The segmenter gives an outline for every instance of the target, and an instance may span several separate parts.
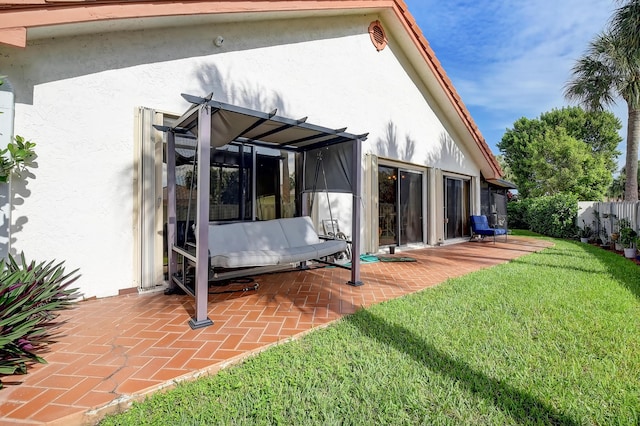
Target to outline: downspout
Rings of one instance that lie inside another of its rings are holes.
[[[0,87],[0,149],[5,149],[12,140],[14,128],[15,104],[14,94],[10,83],[5,78],[4,82]],[[11,197],[11,181],[10,177],[7,183],[0,183],[0,200],[4,200],[0,204],[0,258],[6,259],[11,251],[11,236],[10,232],[11,226],[11,212],[12,208]]]

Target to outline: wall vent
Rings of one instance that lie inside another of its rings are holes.
[[[369,25],[368,31],[370,35],[372,43],[376,47],[377,51],[383,50],[386,46],[388,42],[385,32],[380,21],[376,20]]]

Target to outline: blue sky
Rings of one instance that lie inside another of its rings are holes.
[[[575,62],[585,51],[590,40],[604,29],[617,4],[612,0],[538,0],[534,1],[512,0],[404,0],[416,20],[489,145],[495,154],[499,154],[496,144],[500,141],[505,131],[520,117],[534,118],[547,111],[569,105],[563,96],[563,89],[571,74],[571,69]],[[611,110],[626,125],[626,105],[621,101]],[[623,141],[619,149],[624,153],[625,146]],[[621,130],[621,135],[625,135],[626,127]],[[619,159],[624,165],[624,154]]]

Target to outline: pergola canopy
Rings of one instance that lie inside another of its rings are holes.
[[[205,98],[182,94],[183,98],[195,105],[176,121],[172,130],[177,133],[192,133],[197,137],[199,132],[198,119],[198,113],[201,106],[205,105],[211,108],[211,147],[220,147],[234,141],[272,148],[301,152],[347,142],[364,141],[368,134],[356,135],[345,132],[346,128],[340,129],[332,129],[308,123],[306,117],[297,120],[278,116],[276,110],[267,113],[229,104],[214,100],[209,96]]]
[[[195,263],[195,315],[190,321],[191,328],[198,328],[213,324],[207,316],[208,285],[209,211],[209,178],[212,148],[220,148],[233,142],[302,153],[304,157],[302,176],[305,190],[321,190],[353,193],[352,212],[352,246],[351,279],[348,284],[356,286],[361,285],[359,256],[360,247],[361,147],[361,142],[367,138],[367,134],[357,135],[345,132],[346,128],[332,129],[307,123],[305,118],[297,120],[276,115],[276,110],[266,113],[213,100],[211,94],[206,98],[182,94],[193,105],[171,126],[153,126],[168,133],[167,164],[168,209],[169,274],[171,281],[177,268],[177,254],[187,257]],[[176,139],[181,136],[196,139],[197,181],[196,243],[195,256],[176,247],[175,171],[176,163]],[[329,170],[330,179],[323,179],[322,186],[318,187],[317,171],[320,166]],[[309,168],[315,168],[316,180],[307,183],[311,176]]]

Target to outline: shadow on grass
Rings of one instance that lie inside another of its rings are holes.
[[[540,252],[537,254],[552,256],[557,256],[574,257],[578,256],[583,257],[589,257],[592,253],[585,250],[560,250],[556,248],[550,248]]]
[[[606,276],[610,275],[610,271],[603,271],[584,267],[564,265],[557,265],[549,263],[543,262],[533,261],[525,259],[515,259],[510,262],[513,264],[529,265],[533,267],[537,267],[556,268],[565,271],[573,271],[585,273],[596,274]]]
[[[492,403],[519,423],[559,424],[566,425],[578,425],[573,419],[557,411],[549,405],[499,379],[490,378],[482,372],[476,370],[463,361],[457,360],[428,343],[408,329],[404,327],[392,324],[366,310],[361,310],[345,320],[356,326],[362,333],[371,338],[409,355],[435,373],[448,376],[460,386],[480,397]]]
[[[636,264],[634,260],[627,259],[621,254],[598,247],[588,245],[578,242],[570,242],[593,256],[606,267],[607,272],[617,281],[625,287],[636,296],[640,300],[640,266]]]
[[[575,245],[576,249],[566,249],[550,248],[532,255],[512,260],[511,263],[518,264],[552,268],[556,268],[562,271],[573,271],[593,274],[610,276],[615,280],[634,294],[640,300],[640,267],[630,260],[625,258],[620,254],[597,247],[577,242],[570,241],[566,241],[567,244]],[[550,263],[552,257],[564,257],[568,258],[579,259],[580,265],[575,262],[572,266],[565,263],[559,264]],[[597,270],[589,267],[591,262],[597,262],[605,267],[603,270]],[[542,257],[546,258],[545,261],[537,261]]]

